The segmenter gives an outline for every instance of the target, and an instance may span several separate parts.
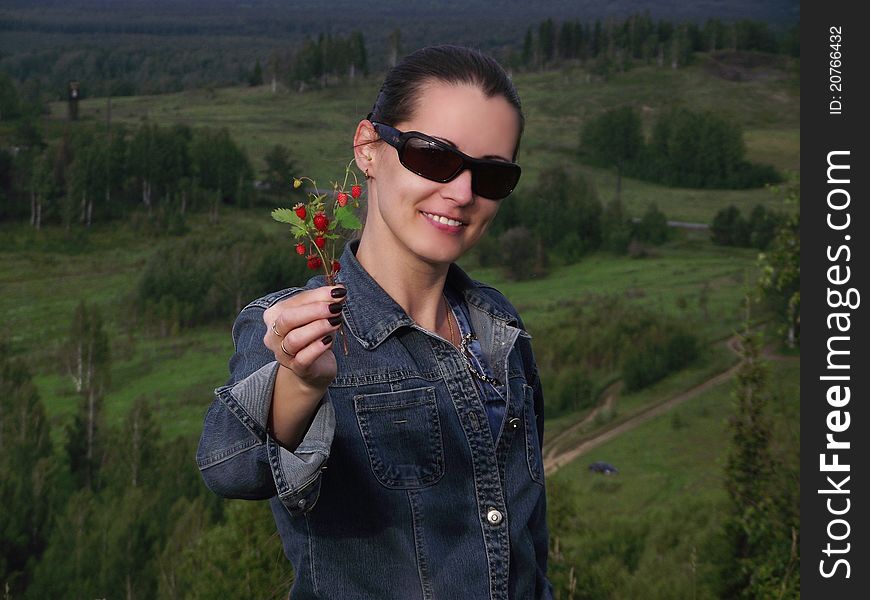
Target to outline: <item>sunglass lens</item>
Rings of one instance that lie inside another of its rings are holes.
[[[514,165],[505,164],[504,166],[496,164],[485,164],[483,165],[478,165],[474,171],[473,180],[473,185],[475,193],[481,196],[492,199],[501,199],[506,197],[512,192],[518,181],[520,172]]]
[[[451,179],[462,166],[463,162],[460,156],[430,141],[412,137],[407,140],[404,146],[401,158],[402,162],[407,168],[424,177],[437,181],[443,182]]]

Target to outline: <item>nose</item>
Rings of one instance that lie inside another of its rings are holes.
[[[443,184],[442,196],[453,200],[458,205],[463,205],[470,204],[474,199],[474,195],[472,191],[472,173],[470,169],[465,169],[459,175],[449,182]]]

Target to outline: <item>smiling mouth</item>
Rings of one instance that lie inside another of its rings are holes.
[[[442,224],[453,226],[464,226],[465,223],[452,219],[442,216],[420,211],[423,215],[432,220]]]

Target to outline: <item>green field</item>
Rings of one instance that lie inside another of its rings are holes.
[[[96,304],[104,313],[112,347],[112,384],[104,403],[110,423],[118,424],[134,400],[141,395],[153,401],[167,434],[192,434],[198,430],[213,389],[227,379],[226,363],[232,351],[229,321],[163,338],[138,332],[130,306],[137,279],[155,242],[127,231],[107,228],[90,232],[85,248],[76,253],[63,252],[64,230],[47,229],[28,241],[26,229],[9,230],[11,237],[30,249],[4,252],[0,277],[0,303],[14,350],[27,354],[34,363],[41,396],[56,426],[71,416],[77,400],[64,364],[64,344],[76,304],[81,300]],[[464,265],[473,277],[496,286],[518,307],[531,334],[554,325],[578,302],[591,295],[616,295],[687,323],[707,345],[731,335],[739,322],[739,304],[746,286],[751,283],[756,252],[749,250],[716,247],[695,233],[655,249],[653,257],[638,259],[597,253],[576,264],[555,268],[546,279],[521,282],[506,281],[497,270],[476,268],[472,263]],[[250,221],[254,214],[229,210],[223,214],[227,223]],[[202,215],[192,219],[193,230],[206,230],[210,227]],[[705,286],[709,290],[706,313],[697,300]],[[261,219],[267,228],[274,227],[265,212]],[[712,367],[703,361],[698,368],[705,373]],[[532,339],[534,344],[547,344],[540,336]],[[546,364],[541,366],[543,378],[547,376]]]

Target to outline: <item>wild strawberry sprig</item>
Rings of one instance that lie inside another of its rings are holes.
[[[338,239],[345,239],[341,232],[361,229],[362,225],[355,211],[360,207],[360,201],[363,191],[356,174],[351,168],[352,160],[345,168],[344,180],[341,184],[333,182],[331,192],[321,193],[315,181],[307,177],[294,178],[293,187],[298,189],[303,185],[303,181],[309,181],[313,189],[307,192],[308,200],[303,203],[298,203],[291,209],[276,209],[272,211],[272,218],[277,221],[290,224],[292,235],[297,239],[296,252],[305,258],[309,269],[316,270],[323,268],[328,285],[333,285],[335,275],[342,267],[336,257]]]

